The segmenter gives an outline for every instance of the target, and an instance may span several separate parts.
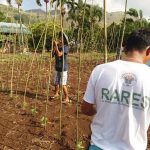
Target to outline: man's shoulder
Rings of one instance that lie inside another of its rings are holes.
[[[110,62],[102,64],[97,65],[95,68],[99,69],[107,67],[114,66],[119,62],[117,61],[114,61]]]
[[[144,68],[146,72],[149,72],[148,74],[150,75],[150,66],[146,65],[145,64],[145,68]]]

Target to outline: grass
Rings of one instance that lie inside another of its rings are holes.
[[[99,60],[103,61],[104,60],[104,56],[103,53],[91,52],[87,53],[82,53],[81,56],[82,60],[94,60],[99,61]],[[15,54],[15,62],[30,62],[28,61],[32,60],[33,56],[33,53],[29,53],[25,54]],[[13,54],[3,54],[3,57],[1,57],[0,62],[0,63],[11,62],[13,61]],[[37,54],[36,59],[38,61],[42,60],[40,59],[45,59],[49,60],[50,58],[50,53],[45,53],[45,55],[44,53],[42,57],[42,54]],[[78,58],[78,54],[76,53],[72,54],[74,53],[70,53],[68,56],[68,61],[76,61]],[[108,56],[108,60],[112,59],[110,58],[115,58],[115,53],[109,53]],[[54,62],[54,59],[53,60]]]

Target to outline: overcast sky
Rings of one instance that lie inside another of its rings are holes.
[[[128,8],[132,8],[141,9],[143,10],[144,14],[145,17],[150,18],[150,0],[128,0]],[[118,11],[124,11],[124,8],[125,0],[106,0],[107,2],[107,11],[111,12]],[[27,10],[30,9],[40,8],[40,7],[36,5],[36,0],[23,0],[22,10],[23,9]],[[89,2],[87,3],[92,3],[92,1],[96,4],[97,4],[102,7],[103,5],[103,0],[86,0]],[[0,0],[0,3],[4,4],[8,4],[6,2],[6,0]],[[13,4],[15,4],[15,0],[11,0],[13,1]],[[42,9],[44,9],[44,5],[43,3]],[[45,0],[40,0],[43,1]]]

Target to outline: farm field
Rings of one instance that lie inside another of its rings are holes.
[[[49,54],[44,54],[42,57],[39,53],[32,62],[33,54],[24,55],[16,54],[14,58],[13,55],[4,54],[1,58],[0,65],[0,109],[1,113],[0,118],[0,150],[76,150],[76,132],[77,127],[76,124],[77,116],[76,118],[77,96],[78,70],[78,54],[69,54],[69,82],[68,89],[69,87],[70,104],[62,104],[62,133],[61,138],[59,135],[60,121],[60,100],[58,99],[50,100],[50,98],[46,104],[47,97],[47,93],[49,68]],[[82,99],[87,83],[90,74],[93,68],[97,65],[103,63],[103,55],[98,53],[90,53],[86,54],[82,54],[81,78],[80,97],[79,108],[81,103]],[[90,122],[92,118],[87,116],[83,115],[79,109],[79,138],[78,149],[86,150],[90,140]],[[52,95],[54,89],[53,85],[54,71],[54,61],[52,61],[52,67],[50,85],[49,89],[50,91],[48,95]],[[43,118],[45,115],[47,105],[47,112],[46,116],[48,120],[46,120],[46,127],[42,126],[44,125]],[[113,54],[109,54],[108,59],[110,62],[116,58]],[[12,82],[12,97],[10,94],[11,84]],[[29,76],[29,82],[26,81]],[[150,149],[150,142],[148,146]],[[27,88],[25,93],[25,87]]]

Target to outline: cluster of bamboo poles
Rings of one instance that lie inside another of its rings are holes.
[[[79,30],[78,37],[78,41],[80,41],[80,48],[76,51],[78,51],[78,81],[77,88],[76,109],[77,111],[76,116],[76,149],[80,149],[80,146],[78,146],[81,140],[80,138],[79,131],[79,109],[80,93],[81,75],[81,71],[82,61],[81,54],[83,51],[83,31],[85,15],[85,6],[84,8],[84,12],[82,20],[82,25],[80,29]],[[52,9],[52,5],[50,2],[50,8],[48,14],[46,18],[46,23],[38,43],[36,47],[34,41],[34,35],[32,34],[34,48],[35,48],[31,61],[29,63],[29,69],[26,75],[26,80],[24,92],[22,108],[25,109],[28,104],[27,100],[26,99],[27,90],[29,83],[30,75],[31,77],[34,61],[39,58],[37,58],[37,51],[40,43],[42,39],[44,36],[43,49],[44,52],[45,47],[47,34],[49,18],[51,9]],[[48,117],[48,103],[50,90],[50,86],[52,70],[52,57],[53,45],[53,41],[56,40],[56,23],[57,9],[57,5],[56,3],[55,9],[55,13],[53,21],[53,28],[52,47],[51,52],[49,57],[50,59],[49,63],[47,87],[45,108],[45,112],[43,117],[42,118],[42,124],[45,128],[47,127]],[[14,67],[16,67],[17,65],[18,78],[15,96],[17,97],[18,86],[21,81],[21,71],[24,67],[24,62],[19,63],[15,62],[16,50],[16,39],[17,35],[15,35],[14,38],[14,46],[13,50],[12,65],[11,63],[10,65],[11,61],[7,61],[7,69],[11,67],[11,75],[10,84],[7,80],[7,85],[11,84],[9,85],[11,86],[6,88],[11,90],[10,91],[10,97],[14,97],[14,91],[13,87],[14,79]],[[106,16],[107,9],[106,0],[103,0],[104,8],[104,60],[106,64],[107,62],[107,53],[108,49],[107,40],[107,14]],[[36,105],[41,79],[41,68],[45,66],[41,64],[45,64],[44,59],[41,59],[40,58],[40,62],[36,61],[38,62],[37,66],[37,70],[38,74],[37,75],[37,79],[36,96],[33,109],[32,110],[33,113],[36,113],[37,106]],[[62,128],[63,118],[62,120],[63,106],[62,104],[63,100],[63,85],[61,85],[60,107],[59,120],[59,134],[61,139],[62,132]],[[124,36],[126,21],[127,1],[128,0],[125,0],[125,11],[124,22],[123,27],[120,27],[119,36],[120,37],[121,35],[121,39],[120,48],[122,48],[122,45]],[[62,35],[62,44],[63,42],[63,35],[64,31],[63,18],[64,17],[62,12],[63,10],[64,5],[62,0],[60,2],[60,12],[61,30],[60,28]],[[21,33],[20,37],[23,44],[24,42],[24,36]],[[6,70],[3,71],[3,73],[1,69],[0,76],[2,76],[4,71],[8,74],[10,73]],[[21,13],[19,10],[20,18],[20,25],[22,25],[21,18]],[[64,66],[64,54],[63,56],[63,68]],[[86,0],[84,0],[84,4],[86,7]],[[1,82],[1,87],[3,90],[3,85]],[[2,52],[1,57],[3,60],[3,54]],[[42,52],[41,57],[43,58],[43,54]],[[63,48],[63,54],[64,52],[64,46]],[[63,73],[62,71],[62,75],[63,77]],[[30,20],[29,23],[30,25]],[[112,40],[113,42],[113,37]],[[21,46],[20,49],[22,48]],[[120,59],[120,54],[119,57]]]

